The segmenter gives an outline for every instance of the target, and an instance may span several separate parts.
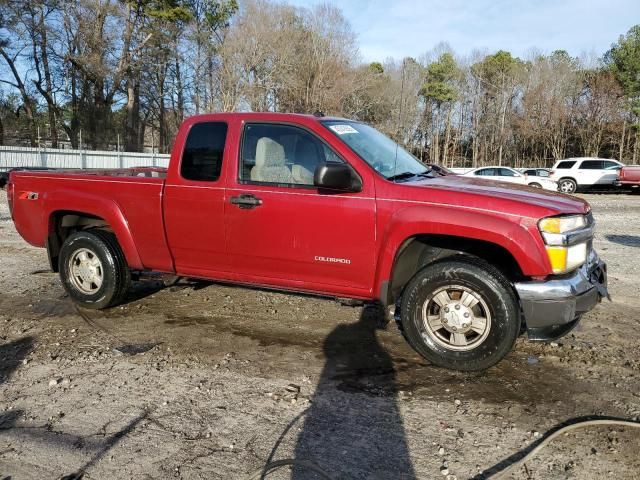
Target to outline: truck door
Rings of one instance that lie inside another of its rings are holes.
[[[370,291],[373,282],[375,258],[375,202],[372,182],[366,182],[363,191],[358,193],[324,193],[313,186],[313,174],[318,163],[327,161],[344,162],[330,147],[314,134],[298,126],[270,123],[248,123],[244,127],[240,150],[237,175],[228,181],[227,228],[227,247],[235,272],[247,279],[259,283],[356,296]]]
[[[189,128],[181,149],[179,139],[176,143],[176,151],[172,155],[171,162],[179,164],[177,169],[172,169],[165,183],[163,200],[165,229],[169,246],[174,259],[176,271],[183,275],[206,276],[216,276],[215,272],[225,271],[229,269],[229,264],[225,249],[225,223],[224,219],[225,193],[223,182],[222,167],[225,160],[225,147],[227,135],[227,124],[219,121],[192,123]]]

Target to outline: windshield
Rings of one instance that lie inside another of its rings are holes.
[[[388,179],[393,180],[412,177],[428,173],[430,170],[416,158],[390,139],[372,127],[361,123],[342,120],[331,120],[322,122],[328,129],[378,172]]]

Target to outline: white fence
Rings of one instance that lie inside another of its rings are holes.
[[[111,151],[98,151],[63,149],[16,147],[0,146],[0,171],[16,167],[74,168],[95,168],[99,169],[116,168],[124,168],[148,166],[167,167],[169,162],[169,154],[121,152]]]

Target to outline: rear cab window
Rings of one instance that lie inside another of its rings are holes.
[[[182,157],[180,168],[180,174],[184,179],[198,181],[205,181],[212,182],[218,180],[220,176],[227,133],[227,124],[223,122],[204,122],[194,124],[189,130]]]

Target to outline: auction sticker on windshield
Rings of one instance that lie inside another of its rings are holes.
[[[358,133],[358,131],[351,126],[347,124],[335,124],[337,125],[333,125],[329,126],[329,128],[339,135],[354,133]]]

